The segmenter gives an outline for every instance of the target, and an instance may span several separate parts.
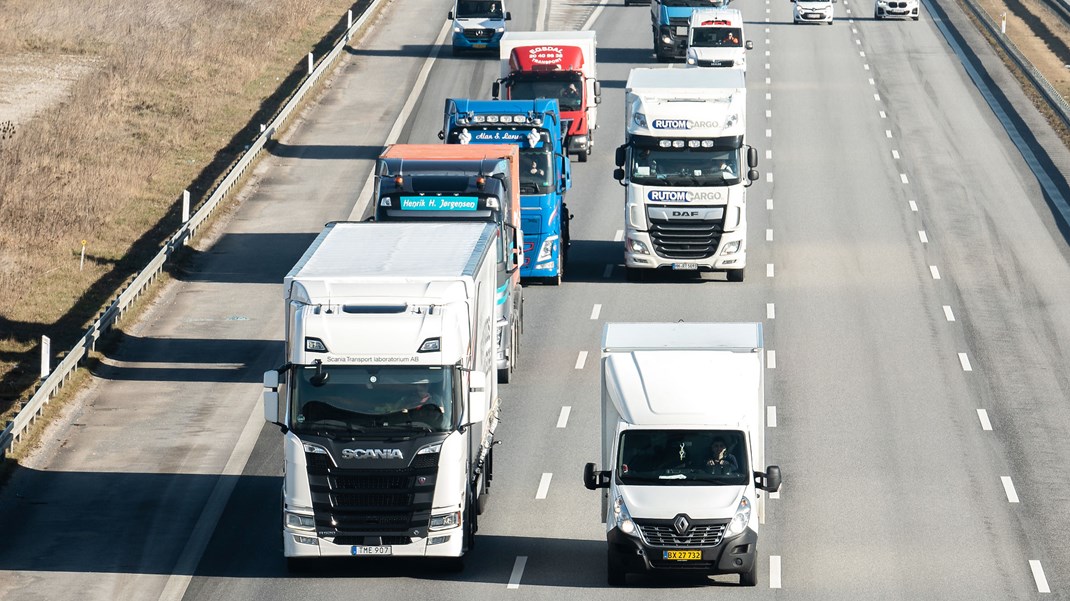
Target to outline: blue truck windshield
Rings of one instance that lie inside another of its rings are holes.
[[[638,185],[690,187],[725,186],[738,184],[742,181],[738,149],[637,147],[633,149],[629,177],[630,181]]]
[[[644,430],[627,430],[621,435],[615,472],[621,484],[674,485],[746,485],[750,479],[745,438],[742,432],[737,430]]]
[[[578,111],[583,109],[582,89],[583,83],[579,75],[575,73],[552,74],[544,73],[521,73],[513,76],[510,86],[510,99],[517,100],[528,100],[540,98],[558,98],[561,111]]]
[[[443,432],[452,430],[455,412],[455,392],[453,371],[448,367],[323,365],[319,366],[294,366],[291,381],[291,429],[297,434],[309,434],[340,438],[400,432],[420,433]]]
[[[554,191],[554,182],[552,156],[549,152],[539,149],[529,149],[520,151],[520,193],[525,194],[546,194]]]

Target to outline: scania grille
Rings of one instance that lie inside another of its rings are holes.
[[[435,479],[437,472],[438,454],[418,455],[411,463],[409,468],[400,470],[346,469],[336,467],[327,455],[305,453],[317,530],[321,532],[336,532],[338,537],[413,536],[414,530],[426,534],[433,499]]]
[[[723,230],[723,220],[667,220],[651,218],[649,232],[656,254],[667,259],[703,259],[713,256],[716,252]]]
[[[651,546],[660,547],[710,547],[719,545],[723,537],[727,525],[721,524],[695,525],[682,535],[678,534],[671,523],[659,524],[638,524],[644,540]]]

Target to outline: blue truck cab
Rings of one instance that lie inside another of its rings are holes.
[[[688,41],[689,25],[692,10],[698,8],[720,8],[725,7],[729,4],[729,0],[652,0],[650,4],[651,8],[651,20],[654,51],[658,61],[667,61],[673,59],[682,59],[686,57]]]
[[[506,21],[511,20],[511,14],[504,10],[504,0],[456,0],[453,10],[448,13],[448,18],[452,23],[452,53],[457,55],[466,50],[495,50],[499,48],[501,38],[506,30]]]
[[[520,147],[520,198],[523,239],[523,260],[520,273],[521,278],[528,281],[537,280],[553,285],[559,284],[564,274],[569,238],[569,221],[571,217],[564,201],[565,193],[571,188],[571,166],[565,150],[565,131],[561,122],[558,100],[541,98],[533,100],[490,100],[446,99],[444,131],[439,134],[447,144],[514,144]]]

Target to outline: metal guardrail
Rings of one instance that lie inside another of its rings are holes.
[[[999,24],[973,0],[961,0],[983,25],[1004,51],[1015,63],[1036,89],[1044,98],[1046,102],[1067,128],[1070,128],[1070,103],[1060,93],[1026,57],[1014,43],[1002,32]],[[1061,4],[1066,4],[1065,0],[1055,0]]]
[[[125,313],[159,276],[168,260],[195,235],[197,230],[211,215],[232,190],[273,136],[295,111],[307,94],[342,53],[347,43],[388,0],[372,0],[359,17],[350,24],[329,53],[322,58],[306,77],[299,88],[229,172],[199,209],[173,234],[169,237],[160,251],[110,304],[44,381],[33,395],[0,433],[0,458],[4,457],[13,446],[18,443],[25,432],[35,422],[51,399],[73,375],[84,358],[93,350],[98,339],[121,319]]]

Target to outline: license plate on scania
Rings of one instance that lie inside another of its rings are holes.
[[[667,550],[663,552],[663,559],[673,561],[702,561],[702,550]]]
[[[693,271],[698,269],[698,263],[685,262],[683,263],[672,263],[672,269],[674,270]]]
[[[352,556],[392,556],[392,546],[352,546],[351,550]]]

